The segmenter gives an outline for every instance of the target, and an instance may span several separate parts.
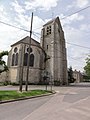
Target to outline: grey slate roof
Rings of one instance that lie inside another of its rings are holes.
[[[58,21],[59,23],[59,20],[60,22],[59,17],[57,17],[49,21],[45,24],[42,26],[45,26],[53,22]]]
[[[30,37],[28,36],[26,36],[26,37],[11,45],[11,47],[12,47],[18,44],[22,43],[29,44]],[[40,46],[40,43],[32,38],[31,39],[31,44],[34,45]]]

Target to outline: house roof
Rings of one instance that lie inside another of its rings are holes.
[[[22,43],[29,44],[30,37],[28,36],[26,36],[26,37],[11,45],[11,47],[12,47],[18,44]],[[31,39],[31,44],[34,45],[40,46],[40,43],[32,38]]]

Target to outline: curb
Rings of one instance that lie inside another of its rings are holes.
[[[52,93],[45,94],[34,96],[27,97],[15,99],[9,100],[0,101],[0,104],[12,102],[24,100],[36,98],[41,97],[52,95],[56,93],[54,90]]]

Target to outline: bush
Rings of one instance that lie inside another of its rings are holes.
[[[56,81],[55,79],[54,84],[56,86],[60,86],[61,85],[60,81]]]
[[[0,86],[6,86],[11,84],[11,82],[9,81],[3,81],[5,82],[0,82]]]
[[[20,84],[16,82],[12,82],[11,85],[16,86],[18,86]]]
[[[4,85],[3,82],[0,82],[0,86],[3,86]]]

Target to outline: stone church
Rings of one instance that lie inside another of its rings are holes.
[[[40,83],[44,83],[45,79],[45,75],[49,83],[51,80],[53,83],[56,82],[60,83],[60,85],[66,84],[68,83],[67,74],[67,60],[65,42],[64,33],[60,22],[59,17],[56,18],[46,23],[43,27],[41,31],[41,36],[40,43],[35,40],[32,37],[31,42],[30,52],[29,71],[29,83],[37,84]],[[12,82],[19,82],[20,78],[21,79],[24,81],[26,81],[27,65],[28,56],[29,46],[29,42],[30,38],[28,36],[10,46],[12,47],[11,48],[11,49],[8,56],[8,65],[9,69],[8,76],[8,80]]]

